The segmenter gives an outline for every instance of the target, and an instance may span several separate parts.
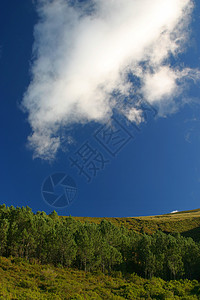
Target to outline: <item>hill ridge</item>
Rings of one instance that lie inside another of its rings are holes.
[[[185,236],[191,236],[195,240],[200,240],[200,208],[195,209],[177,212],[175,213],[169,213],[161,215],[150,216],[130,217],[78,217],[74,216],[73,218],[83,223],[85,222],[96,223],[100,223],[104,219],[112,223],[117,226],[123,226],[130,230],[133,230],[137,232],[143,233],[152,234],[158,230],[160,230],[166,233],[176,233],[178,232]]]

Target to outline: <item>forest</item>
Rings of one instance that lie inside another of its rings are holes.
[[[0,209],[0,256],[7,258],[21,258],[31,263],[32,261],[42,264],[51,264],[56,267],[71,268],[75,270],[82,270],[85,272],[101,272],[106,275],[112,274],[114,272],[119,272],[124,276],[127,274],[135,274],[146,279],[150,279],[157,276],[163,280],[195,279],[200,280],[200,246],[199,242],[195,242],[191,237],[185,237],[178,233],[168,234],[158,231],[150,235],[129,230],[123,226],[118,227],[106,220],[103,220],[98,224],[86,222],[82,223],[70,216],[65,218],[61,217],[54,211],[49,215],[44,212],[33,213],[30,207],[7,207],[1,204]]]

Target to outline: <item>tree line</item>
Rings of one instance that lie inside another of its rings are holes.
[[[200,279],[200,244],[195,242],[192,238],[183,237],[179,233],[175,234],[166,234],[160,231],[157,232],[152,235],[140,234],[122,227],[117,227],[109,221],[103,220],[98,224],[77,221],[71,217],[60,217],[54,210],[49,216],[44,212],[37,212],[35,215],[29,207],[16,208],[0,205],[0,255],[7,257],[20,257],[31,261],[35,260],[43,264],[51,263],[57,266],[72,267],[87,271],[100,271],[106,273],[110,273],[114,271],[120,271],[124,274],[129,273],[135,273],[146,278],[159,277],[165,280],[185,278],[192,279]]]

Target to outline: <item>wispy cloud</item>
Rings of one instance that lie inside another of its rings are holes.
[[[184,49],[184,44],[187,38],[187,30],[193,5],[191,0],[98,0],[75,1],[65,0],[40,0],[37,8],[39,20],[35,26],[34,35],[35,39],[33,49],[34,58],[31,70],[32,78],[23,100],[23,105],[28,113],[28,119],[32,129],[32,133],[28,138],[30,146],[34,149],[34,157],[40,157],[44,159],[53,159],[60,145],[61,141],[59,134],[60,129],[74,123],[85,123],[91,121],[103,122],[111,116],[113,107],[117,106],[124,98],[129,99],[129,111],[125,110],[126,116],[137,123],[143,120],[141,111],[136,104],[137,100],[143,98],[157,106],[161,115],[175,110],[176,104],[175,98],[181,94],[183,81],[191,73],[193,77],[197,76],[195,70],[183,69],[170,65],[170,57],[175,57]]]

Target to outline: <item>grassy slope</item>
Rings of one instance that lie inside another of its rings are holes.
[[[87,221],[89,222],[100,223],[102,219],[105,219],[113,223],[118,226],[124,225],[126,228],[134,230],[138,232],[144,232],[150,234],[158,230],[161,230],[166,233],[179,232],[185,236],[190,236],[196,240],[200,240],[200,209],[194,209],[196,210],[185,211],[169,214],[153,216],[141,217],[114,218],[102,218],[82,217],[73,217],[77,220],[83,222]]]
[[[77,270],[62,268],[56,268],[50,265],[42,265],[35,263],[30,263],[20,259],[15,259],[0,257],[0,299],[64,299],[113,299],[117,300],[124,299],[200,299],[200,284],[196,281],[183,280],[166,282],[160,279],[145,280],[134,274],[125,279],[120,277],[120,273],[116,273],[116,278],[107,275],[99,274],[94,275]],[[98,218],[76,217],[74,218],[82,222],[88,221],[98,223],[103,219],[106,219],[118,226],[123,225],[128,228],[140,232],[152,233],[159,229],[166,232],[180,232],[186,235],[194,237],[198,240],[200,224],[200,209],[157,216],[126,218]]]
[[[57,300],[72,299],[76,300],[87,299],[103,300],[108,299],[118,300],[125,299],[199,299],[200,295],[200,284],[195,280],[191,281],[187,280],[173,281],[165,282],[164,280],[153,278],[149,280],[144,279],[134,274],[130,275],[125,279],[120,277],[120,273],[116,273],[115,277],[102,274],[93,274],[71,269],[63,268],[57,268],[50,265],[42,265],[35,263],[29,263],[22,259],[15,259],[0,257],[0,299],[17,299],[21,300],[26,299],[48,299]]]

